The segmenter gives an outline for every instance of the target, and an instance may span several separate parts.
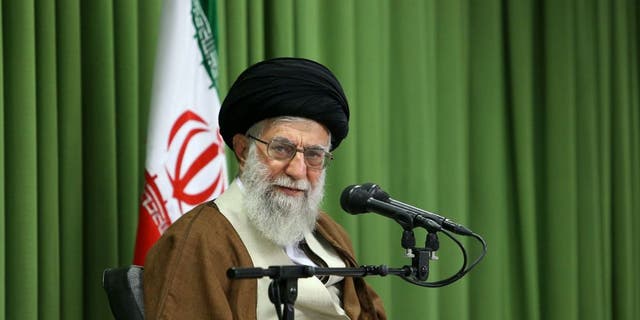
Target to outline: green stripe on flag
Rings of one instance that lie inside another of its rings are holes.
[[[199,0],[192,0],[192,17],[194,26],[196,30],[195,36],[198,41],[198,45],[203,58],[203,64],[212,82],[211,87],[215,87],[217,90],[217,76],[218,72],[216,43],[215,42],[214,36],[207,17],[201,5]]]

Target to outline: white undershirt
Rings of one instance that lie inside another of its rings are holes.
[[[299,243],[295,243],[297,244],[293,244],[285,246],[285,252],[295,264],[300,265],[305,265],[309,266],[318,267],[317,263],[316,265],[311,259],[310,260],[303,250],[299,248]]]

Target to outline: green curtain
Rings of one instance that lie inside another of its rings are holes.
[[[101,287],[101,274],[104,267],[131,264],[144,159],[144,143],[159,17],[161,4],[157,1],[102,0],[82,1],[77,0],[35,1],[12,0],[2,2],[0,44],[3,54],[0,63],[1,98],[0,111],[0,252],[0,319],[111,319],[105,294]]]
[[[451,286],[438,289],[420,288],[393,276],[367,278],[384,300],[390,319],[633,319],[640,317],[640,245],[633,231],[640,229],[640,24],[640,6],[634,0],[450,0],[202,0],[218,30],[221,97],[241,70],[262,59],[279,56],[298,56],[317,60],[334,70],[347,92],[352,112],[351,130],[328,170],[325,209],[350,232],[361,264],[386,264],[395,268],[409,263],[400,245],[401,228],[393,221],[377,215],[348,216],[339,207],[340,192],[349,184],[377,182],[396,199],[443,215],[472,228],[489,242],[488,256],[468,275]],[[0,271],[0,319],[111,319],[107,301],[100,284],[103,268],[131,264],[143,170],[148,109],[161,2],[148,0],[2,0],[0,44]],[[431,262],[430,280],[441,279],[456,271],[461,260],[452,242],[440,236],[439,260]],[[478,243],[463,239],[472,256],[479,254]],[[425,233],[417,232],[418,245]]]

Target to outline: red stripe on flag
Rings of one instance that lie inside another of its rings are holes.
[[[171,223],[166,207],[166,202],[163,198],[155,182],[156,176],[152,176],[145,170],[145,182],[144,192],[142,196],[139,214],[139,220],[134,258],[134,264],[140,265],[144,265],[145,258],[148,251],[151,247],[160,237],[163,232],[168,228]]]

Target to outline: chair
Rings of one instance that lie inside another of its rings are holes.
[[[134,265],[124,267],[104,269],[102,283],[107,294],[111,310],[116,320],[144,320],[144,315],[143,282],[143,267]]]

